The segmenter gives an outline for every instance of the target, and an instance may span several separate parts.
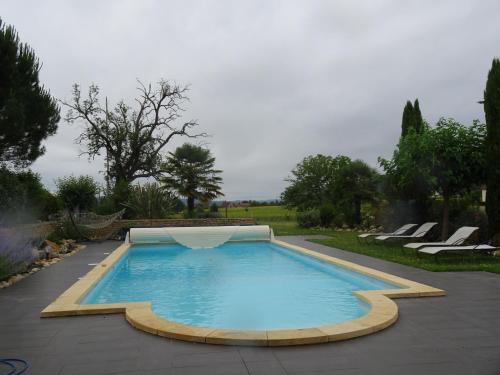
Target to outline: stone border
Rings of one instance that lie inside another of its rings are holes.
[[[51,260],[39,259],[28,266],[32,268],[28,271],[19,273],[9,276],[6,280],[0,282],[0,289],[5,289],[30,276],[45,269],[54,264],[58,263],[66,258],[75,254],[81,250],[85,249],[87,245],[77,244],[76,243],[76,247],[70,252],[62,254],[61,253],[56,257],[49,259]]]
[[[405,289],[395,289],[364,291],[355,291],[354,294],[369,304],[371,308],[367,314],[359,318],[337,324],[301,329],[257,331],[231,330],[190,326],[163,319],[153,313],[150,302],[136,302],[109,304],[80,304],[79,302],[91,289],[116,263],[128,251],[130,244],[124,244],[120,246],[62,294],[41,312],[41,317],[51,317],[96,314],[124,313],[127,321],[136,328],[160,336],[194,342],[231,345],[268,346],[282,346],[311,344],[343,340],[361,336],[376,332],[393,324],[398,319],[398,307],[392,299],[406,297],[445,296],[444,291],[353,263],[280,241],[274,240],[270,242],[308,256],[398,285]]]

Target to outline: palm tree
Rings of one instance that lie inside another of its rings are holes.
[[[207,201],[223,195],[221,188],[222,179],[219,175],[223,171],[214,169],[215,159],[211,154],[209,150],[198,146],[186,143],[176,149],[174,153],[170,153],[163,168],[163,176],[161,180],[167,188],[177,191],[179,195],[187,198],[187,206],[190,213],[194,211],[195,200],[202,201]]]

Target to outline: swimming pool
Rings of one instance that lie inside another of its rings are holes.
[[[342,340],[374,333],[391,325],[398,319],[398,308],[393,298],[435,296],[446,295],[443,290],[402,278],[275,239],[269,227],[265,226],[234,227],[137,228],[130,231],[130,243],[126,241],[77,281],[41,312],[43,318],[78,315],[123,313],[127,321],[136,328],[152,334],[181,340],[215,344],[269,346],[300,345]]]
[[[353,294],[353,291],[400,289],[399,286],[300,254],[270,242],[246,242],[240,243],[226,243],[218,247],[209,249],[190,249],[177,244],[145,245],[133,245],[114,267],[82,300],[81,304],[104,304],[130,302],[151,301],[153,312],[162,318],[192,326],[247,330],[268,330],[306,328],[338,323],[359,318],[367,313],[369,305]]]

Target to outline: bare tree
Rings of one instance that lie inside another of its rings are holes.
[[[104,105],[100,102],[98,85],[90,85],[87,97],[83,98],[79,85],[74,84],[72,102],[61,102],[69,109],[65,119],[69,124],[81,119],[86,125],[86,129],[77,139],[77,143],[86,145],[87,151],[82,152],[92,158],[105,152],[107,174],[107,178],[116,184],[123,182],[128,184],[138,178],[145,177],[155,177],[159,174],[164,155],[162,151],[174,136],[186,136],[190,138],[206,136],[206,133],[190,134],[189,130],[199,124],[195,120],[178,124],[184,110],[182,104],[189,100],[186,94],[189,88],[161,80],[155,89],[150,85],[146,86],[139,82],[139,96],[135,99],[138,109],[133,109],[122,100],[110,112],[106,98]]]

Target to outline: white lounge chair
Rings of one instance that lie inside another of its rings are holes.
[[[479,229],[478,227],[473,227],[465,226],[460,228],[444,242],[431,242],[425,243],[421,242],[409,243],[404,245],[405,248],[417,249],[425,247],[438,246],[455,246],[462,245],[473,233]]]
[[[384,241],[390,239],[396,239],[400,240],[409,239],[422,238],[429,233],[429,231],[438,223],[434,222],[429,222],[422,224],[413,234],[409,235],[387,235],[377,236],[375,239],[379,241]]]
[[[430,247],[425,247],[417,251],[420,253],[424,253],[434,255],[436,255],[441,252],[467,251],[486,252],[490,252],[499,248],[485,244],[479,244],[481,245],[459,246],[452,246]]]
[[[406,224],[399,228],[393,232],[389,233],[365,233],[358,235],[358,238],[363,239],[368,238],[372,236],[391,235],[402,235],[408,231],[418,225],[416,224]]]

